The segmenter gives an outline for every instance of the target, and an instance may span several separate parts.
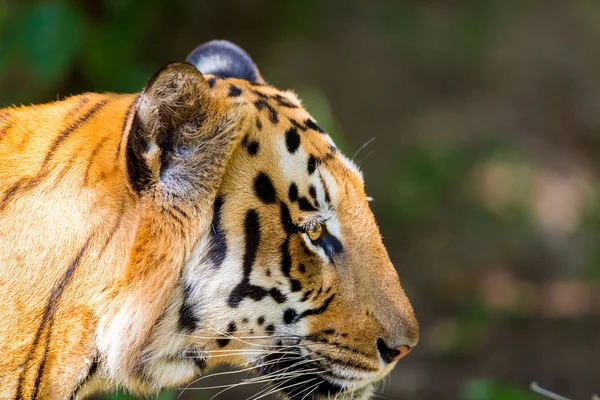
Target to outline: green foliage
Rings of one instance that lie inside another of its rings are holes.
[[[532,392],[510,385],[489,379],[481,378],[474,378],[476,379],[471,379],[463,386],[460,398],[462,400],[536,400],[537,398]]]
[[[154,71],[139,60],[137,49],[144,38],[146,30],[141,28],[144,24],[136,24],[144,15],[133,2],[107,2],[107,19],[95,20],[76,2],[54,0],[46,2],[10,4],[11,18],[3,18],[0,12],[0,89],[4,97],[14,103],[44,100],[48,93],[56,92],[76,69],[83,75],[79,79],[86,81],[86,87],[104,91],[131,92],[139,90]],[[146,8],[150,8],[151,1]]]
[[[418,2],[406,1],[389,2],[387,7],[381,8],[377,24],[382,30],[395,38],[397,44],[403,53],[408,52],[421,70],[437,75],[443,75],[446,71],[474,67],[482,60],[491,40],[493,40],[501,11],[505,12],[512,7],[494,1],[480,0],[470,0],[463,2],[462,7],[441,6],[443,13],[433,7],[421,7]]]
[[[474,166],[478,163],[498,157],[505,157],[511,153],[511,149],[504,143],[494,140],[485,139],[466,143],[454,143],[441,140],[431,141],[424,141],[403,150],[396,158],[397,163],[388,180],[393,183],[386,195],[386,200],[392,216],[399,222],[410,225],[425,223],[438,215],[442,210],[446,210],[450,207],[477,207],[466,199],[463,192],[464,183],[468,178]]]

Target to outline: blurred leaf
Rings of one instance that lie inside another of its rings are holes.
[[[152,26],[153,18],[145,16],[152,10],[151,3],[141,11],[132,1],[109,1],[107,5],[107,18],[102,25],[95,27],[90,31],[86,41],[83,66],[86,75],[99,91],[132,92],[140,91],[146,82],[154,73],[154,69],[144,66],[138,59],[148,27]]]
[[[39,4],[25,8],[9,22],[6,32],[6,51],[5,55],[16,54],[29,68],[38,82],[44,84],[61,79],[68,71],[73,61],[77,58],[82,47],[86,24],[85,16],[75,3],[54,1]]]
[[[463,400],[536,400],[537,398],[534,394],[527,390],[517,388],[510,385],[483,378],[474,378],[476,379],[471,379],[463,386],[460,398]]]

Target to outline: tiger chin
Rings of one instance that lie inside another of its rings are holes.
[[[181,388],[222,363],[256,372],[272,391],[296,400],[334,397],[370,399],[374,387],[418,342],[418,323],[386,251],[366,196],[361,172],[340,150],[290,91],[281,91],[267,84],[249,56],[235,44],[217,40],[197,47],[184,63],[168,64],[154,75],[140,94],[125,95],[88,93],[48,104],[0,109],[0,399],[76,399],[117,387],[145,396],[167,388]]]

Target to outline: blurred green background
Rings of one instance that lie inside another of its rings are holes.
[[[358,154],[385,242],[423,327],[420,346],[397,366],[381,394],[387,399],[438,399],[495,400],[536,398],[526,389],[531,380],[571,398],[587,399],[600,390],[600,203],[598,179],[600,148],[600,1],[516,0],[326,1],[228,0],[210,1],[159,0],[0,1],[0,106],[44,102],[85,91],[138,92],[155,70],[169,61],[183,60],[192,48],[208,39],[223,38],[239,44],[250,53],[269,82],[281,88],[295,88],[310,111],[350,156],[372,137],[376,139]],[[247,398],[259,389],[238,388],[219,398]],[[210,399],[206,392],[189,390],[181,398]],[[161,394],[161,399],[175,399],[178,393]]]

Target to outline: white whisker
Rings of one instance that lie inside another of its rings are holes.
[[[301,382],[290,385],[273,390],[259,397],[257,397],[251,400],[258,400],[267,396],[274,393],[297,386],[306,384],[307,383],[312,382],[319,378],[313,378],[306,381]]]

